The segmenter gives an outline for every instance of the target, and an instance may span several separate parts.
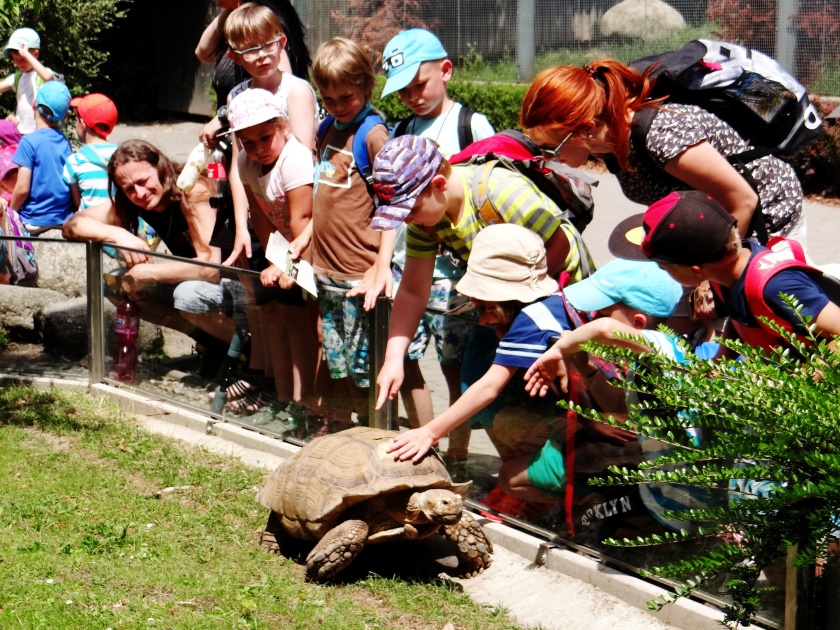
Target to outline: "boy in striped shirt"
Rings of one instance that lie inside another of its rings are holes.
[[[406,259],[402,280],[394,302],[385,361],[376,381],[380,388],[377,409],[382,407],[386,399],[395,399],[403,380],[403,357],[412,339],[429,298],[436,255],[440,249],[449,254],[457,265],[467,266],[475,237],[490,223],[513,223],[529,229],[537,234],[545,244],[548,275],[554,278],[561,276],[561,283],[574,282],[588,276],[595,265],[579,234],[556,204],[540,192],[526,176],[503,169],[493,169],[486,184],[486,203],[480,208],[470,186],[479,166],[451,166],[443,157],[434,141],[416,136],[406,135],[391,140],[381,149],[374,162],[373,175],[378,208],[370,226],[377,230],[391,230],[405,222],[409,225],[406,237]],[[496,218],[484,218],[483,208],[489,204]]]
[[[107,165],[118,145],[106,141],[117,122],[118,113],[115,105],[111,99],[102,94],[94,93],[81,97],[73,98],[70,103],[76,114],[76,133],[82,145],[65,163],[61,178],[70,186],[74,210],[80,210],[109,201]]]

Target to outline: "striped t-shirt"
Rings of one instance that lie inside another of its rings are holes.
[[[65,163],[62,175],[64,182],[71,186],[78,185],[81,197],[80,210],[105,202],[109,199],[107,165],[117,146],[116,144],[104,143],[91,143],[83,146],[69,157]]]
[[[528,228],[540,235],[544,242],[548,241],[558,228],[563,230],[570,242],[570,251],[563,266],[573,281],[579,280],[589,274],[583,270],[595,268],[590,255],[582,241],[580,235],[570,222],[562,217],[563,212],[526,177],[503,168],[495,168],[490,171],[486,189],[487,195],[506,223],[512,223]],[[446,216],[432,228],[410,224],[406,236],[406,254],[416,258],[431,258],[437,255],[439,245],[459,261],[468,262],[473,242],[479,231],[486,225],[479,215],[470,187],[475,170],[482,166],[453,166],[453,171],[461,180],[465,200],[462,212],[457,224],[452,224]]]

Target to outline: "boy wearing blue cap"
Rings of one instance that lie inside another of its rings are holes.
[[[471,110],[452,100],[447,93],[446,85],[452,77],[453,65],[439,39],[432,33],[424,29],[416,28],[400,32],[388,42],[383,53],[383,65],[387,79],[382,94],[382,98],[396,91],[404,104],[413,111],[413,115],[399,122],[394,129],[394,136],[409,134],[427,137],[436,141],[445,157],[456,153],[472,142],[493,135],[494,130],[486,117]]]
[[[10,115],[9,119],[16,123],[21,134],[27,134],[35,131],[36,127],[33,104],[37,90],[44,84],[55,79],[53,71],[41,64],[38,58],[40,53],[40,38],[37,32],[30,28],[21,28],[14,31],[4,49],[4,56],[11,59],[16,69],[14,73],[4,78],[0,83],[0,93],[12,90],[16,91],[17,103],[15,115]]]
[[[38,91],[35,100],[36,131],[23,137],[12,160],[19,165],[18,178],[9,206],[20,214],[28,231],[34,236],[53,228],[58,228],[72,215],[70,187],[62,180],[63,167],[72,150],[67,138],[59,131],[59,123],[67,115],[70,105],[71,96],[66,86],[57,80],[45,83]]]
[[[682,296],[682,287],[652,261],[635,261],[615,259],[587,278],[563,289],[566,298],[577,310],[597,313],[597,318],[563,334],[557,342],[532,364],[525,374],[526,390],[533,396],[545,396],[549,390],[557,391],[554,380],[559,377],[563,392],[569,392],[569,375],[572,370],[580,375],[580,388],[588,392],[590,399],[604,412],[614,414],[627,412],[623,389],[610,385],[602,370],[580,347],[588,341],[620,346],[640,352],[657,352],[680,361],[685,357],[676,340],[662,332],[653,329],[673,312]],[[632,433],[584,419],[578,419],[571,441],[563,420],[559,418],[554,433],[539,452],[505,462],[499,472],[499,484],[507,495],[538,503],[555,503],[559,497],[565,497],[569,507],[574,487],[585,487],[584,478],[599,475],[610,465],[635,466],[644,459],[642,448]],[[628,510],[638,508],[631,495],[624,498]],[[616,334],[644,338],[645,344],[629,340]]]
[[[436,141],[442,155],[447,157],[459,152],[475,140],[480,140],[492,136],[495,131],[485,116],[455,102],[448,96],[446,86],[452,76],[453,65],[439,39],[426,29],[415,28],[400,32],[387,43],[383,55],[383,64],[387,78],[382,97],[395,92],[414,114],[398,122],[391,134],[391,138],[411,134]],[[449,405],[453,405],[461,393],[461,366],[472,325],[466,320],[434,314],[426,310],[404,361],[405,380],[400,390],[405,404],[410,427],[427,424],[434,416],[430,391],[419,366],[419,359],[424,356],[430,341],[434,339],[438,358],[449,390]],[[466,300],[454,290],[454,285],[463,275],[463,270],[456,267],[447,256],[438,256],[435,263],[429,308],[448,311]],[[469,425],[463,424],[451,435],[447,455],[452,459],[466,459],[470,435]],[[402,274],[406,261],[406,230],[404,224],[398,228],[394,259],[398,275]]]

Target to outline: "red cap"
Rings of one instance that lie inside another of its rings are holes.
[[[696,265],[718,261],[725,256],[732,228],[736,225],[736,221],[720,204],[707,194],[697,191],[682,191],[672,193],[651,205],[643,215],[644,237],[641,244],[642,250],[648,258],[658,261],[686,265]]]
[[[87,126],[92,128],[105,139],[110,134],[117,123],[118,115],[116,107],[112,100],[103,94],[93,93],[82,97],[73,98],[70,102],[70,106],[76,110],[77,114]]]

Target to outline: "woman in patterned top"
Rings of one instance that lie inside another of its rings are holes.
[[[653,82],[646,73],[640,74],[615,60],[605,59],[592,62],[583,67],[564,66],[548,69],[538,75],[525,96],[520,115],[520,126],[538,144],[546,148],[545,154],[571,166],[580,166],[593,154],[615,159],[619,170],[617,175],[625,196],[638,203],[648,205],[674,191],[695,189],[706,193],[717,201],[738,220],[738,228],[742,237],[750,236],[750,224],[759,202],[768,234],[787,236],[805,242],[805,224],[802,209],[803,195],[801,185],[792,167],[774,156],[767,156],[748,163],[745,168],[754,181],[755,189],[726,158],[753,147],[732,128],[716,116],[697,106],[667,103],[651,98]],[[658,109],[642,147],[630,136],[635,112],[651,107]]]

